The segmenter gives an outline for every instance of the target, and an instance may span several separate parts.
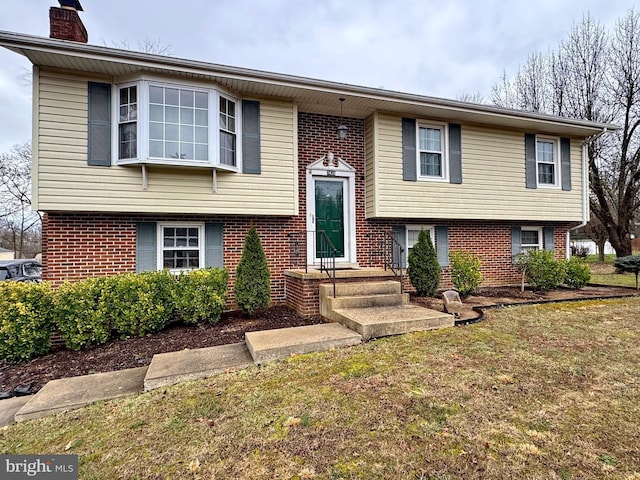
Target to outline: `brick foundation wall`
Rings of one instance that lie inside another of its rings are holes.
[[[291,219],[287,217],[268,218],[264,217],[212,216],[155,216],[80,214],[56,214],[50,213],[45,215],[43,226],[43,278],[56,286],[67,280],[72,281],[94,276],[105,276],[136,271],[136,222],[214,222],[223,224],[223,248],[224,266],[229,270],[229,306],[233,308],[233,287],[235,283],[235,271],[241,257],[244,239],[251,225],[255,225],[266,253],[271,274],[272,298],[273,303],[285,303],[284,271],[291,267],[289,234],[292,230]]]

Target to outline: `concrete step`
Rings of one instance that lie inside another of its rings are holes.
[[[392,294],[401,292],[401,288],[399,281],[375,281],[370,282],[346,282],[342,283],[338,282],[336,285],[336,297],[349,296],[374,295],[383,294]],[[320,284],[320,297],[326,297],[333,296],[333,284]]]
[[[246,344],[253,359],[259,365],[286,358],[293,354],[301,354],[319,351],[324,351],[333,348],[355,345],[361,342],[362,336],[342,325],[335,323],[326,323],[328,324],[313,325],[245,333]]]
[[[7,399],[0,400],[0,428],[15,423],[15,414],[27,403],[35,396],[33,394],[28,396],[24,396],[14,397]]]
[[[332,310],[344,308],[363,308],[379,306],[407,305],[410,301],[408,294],[390,293],[391,294],[360,295],[331,297],[326,297],[323,299],[326,303],[326,307],[328,310]]]
[[[211,376],[231,370],[242,369],[254,364],[245,343],[232,344],[196,349],[179,351],[154,355],[144,379],[144,390],[147,391],[185,381]]]
[[[16,422],[38,418],[56,413],[78,408],[99,401],[117,398],[142,392],[144,378],[148,367],[137,368],[97,374],[66,378],[50,381],[19,410],[15,415]]]
[[[409,304],[409,305],[375,307],[365,308],[345,308],[333,310],[332,320],[340,323],[362,335],[363,340],[387,336],[454,326],[455,316],[418,306]]]

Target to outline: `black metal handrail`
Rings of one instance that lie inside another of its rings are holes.
[[[311,240],[313,247],[313,259],[319,259],[320,263],[320,271],[327,274],[333,285],[333,294],[334,298],[336,294],[336,263],[337,249],[332,242],[324,230],[317,231],[295,232],[291,232],[287,235],[290,239],[290,260],[291,268],[299,268],[304,264],[305,273],[308,273],[307,245],[306,241]],[[303,235],[306,235],[304,246],[302,242]]]
[[[331,240],[324,230],[318,230],[316,233],[316,243],[318,244],[316,254],[320,261],[320,272],[326,272],[332,282],[333,288],[333,296],[336,297],[336,261],[337,249],[333,244]]]
[[[404,277],[403,256],[405,249],[403,245],[397,240],[391,232],[386,232],[382,234],[382,239],[378,239],[375,243],[370,241],[370,256],[381,258],[385,270],[391,270],[393,274],[397,277],[401,285],[401,293],[404,293]],[[372,234],[367,236],[371,238]]]

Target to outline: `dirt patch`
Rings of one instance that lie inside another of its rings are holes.
[[[252,319],[236,312],[225,314],[220,322],[215,325],[204,324],[195,326],[176,325],[156,334],[119,340],[114,340],[102,345],[79,351],[72,351],[62,347],[45,356],[37,358],[25,364],[16,364],[0,361],[0,398],[35,393],[47,382],[55,379],[139,367],[149,365],[154,354],[181,350],[207,347],[240,342],[244,341],[244,332],[317,324],[325,322],[321,317],[302,317],[287,307],[271,307]]]

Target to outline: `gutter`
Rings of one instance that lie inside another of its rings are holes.
[[[578,225],[569,229],[566,233],[565,244],[565,256],[567,260],[571,257],[570,248],[570,236],[571,232],[585,226],[588,222],[590,218],[589,205],[589,176],[587,158],[587,149],[588,145],[604,134],[609,131],[607,127],[604,127],[603,130],[596,134],[586,138],[581,145],[582,161],[582,175],[583,193],[582,191],[583,203],[582,207],[583,215],[582,222]]]

